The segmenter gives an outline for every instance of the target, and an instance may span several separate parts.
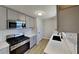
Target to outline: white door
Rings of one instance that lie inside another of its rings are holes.
[[[37,19],[37,44],[42,40],[43,34],[43,23],[41,19],[37,18],[36,21]]]

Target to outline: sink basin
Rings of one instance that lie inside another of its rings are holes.
[[[61,37],[59,36],[53,36],[52,40],[61,41]]]

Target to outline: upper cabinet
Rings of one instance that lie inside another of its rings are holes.
[[[8,13],[7,17],[8,15],[8,20],[17,20],[18,18],[18,13],[12,10],[8,9]]]
[[[15,11],[8,9],[8,20],[18,20],[25,21],[25,15]]]
[[[6,28],[6,8],[0,7],[0,30],[5,30]]]
[[[25,21],[26,18],[24,14],[22,14],[18,13],[18,19],[24,21]]]
[[[34,28],[35,20],[33,18],[26,16],[26,23],[28,28]]]
[[[26,22],[26,27],[29,28],[34,28],[35,26],[35,22],[34,18],[30,17],[31,16],[26,16],[26,15],[12,10],[8,9],[8,14],[7,12],[8,16],[8,20],[20,20]]]
[[[29,16],[27,16],[24,14],[11,9],[6,8],[2,7],[0,7],[0,23],[1,21],[0,26],[0,30],[6,29],[7,27],[7,20],[20,20],[24,22],[26,22],[26,27],[29,28],[34,28],[35,26],[36,20],[33,18]]]

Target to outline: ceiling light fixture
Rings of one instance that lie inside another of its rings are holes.
[[[40,10],[36,10],[38,11],[35,11],[35,15],[37,16],[41,16],[44,15],[45,12]]]
[[[43,14],[42,13],[38,13],[38,16],[42,16]]]

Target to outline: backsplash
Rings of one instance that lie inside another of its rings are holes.
[[[11,29],[0,31],[0,41],[2,41],[6,40],[6,36],[8,35],[17,34],[28,34],[32,33],[32,29],[30,28],[26,29]]]

